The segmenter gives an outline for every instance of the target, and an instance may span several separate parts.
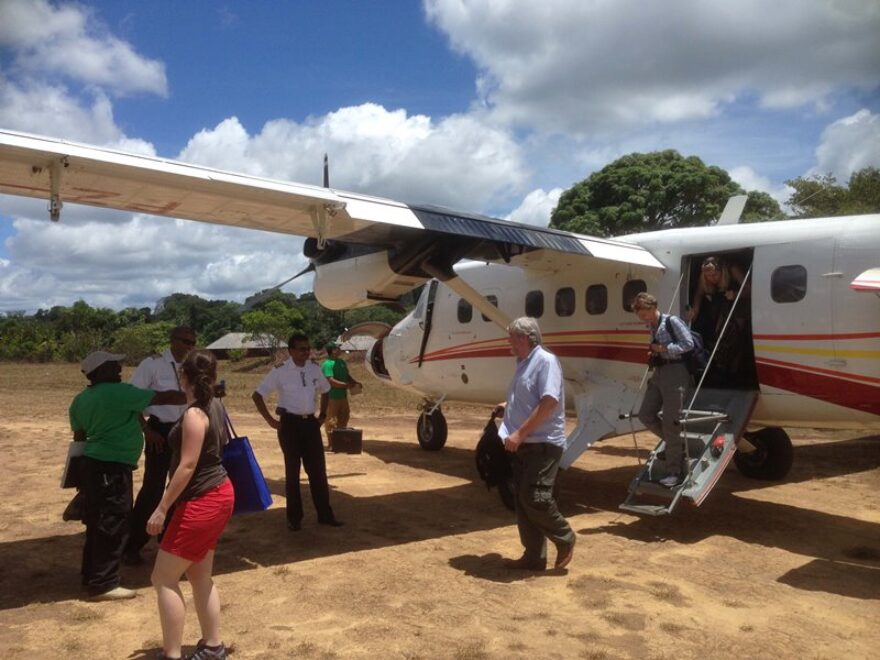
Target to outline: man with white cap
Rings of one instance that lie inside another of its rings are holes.
[[[132,470],[138,463],[144,442],[139,421],[141,412],[150,405],[179,404],[186,403],[183,392],[145,390],[121,382],[121,362],[126,356],[98,350],[88,355],[81,363],[81,369],[91,384],[75,397],[68,412],[75,441],[86,441],[78,481],[85,500],[84,513],[86,536],[81,568],[83,584],[95,600],[117,600],[135,597],[136,592],[120,586],[119,565],[129,532],[129,519],[132,507]]]

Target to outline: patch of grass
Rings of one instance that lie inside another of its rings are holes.
[[[741,601],[734,599],[722,599],[722,604],[727,607],[734,608],[742,608],[746,605]]]
[[[659,625],[659,627],[662,631],[672,635],[676,636],[680,634],[687,629],[686,627],[680,624],[675,623],[671,622],[664,622]]]
[[[748,624],[742,624],[738,629],[742,632],[752,632],[754,631],[754,627],[752,625]]]
[[[98,621],[104,618],[104,614],[100,611],[86,608],[78,608],[70,613],[70,620],[75,623],[82,623]]]
[[[604,660],[613,657],[608,650],[600,647],[591,647],[581,652],[579,657],[588,660]]]
[[[525,651],[529,648],[527,645],[520,641],[515,641],[508,644],[507,648],[512,651],[516,651],[520,652]]]
[[[307,641],[303,641],[298,644],[294,649],[293,657],[302,656],[311,657],[315,653],[317,649],[316,645],[312,642]]]
[[[453,657],[456,660],[486,660],[490,657],[485,647],[485,641],[474,641],[459,647],[455,650]]]
[[[272,571],[274,575],[283,576],[289,574],[290,570],[289,566],[285,565],[278,565]]]
[[[651,595],[657,599],[672,604],[682,604],[685,600],[677,586],[661,582],[649,582]]]

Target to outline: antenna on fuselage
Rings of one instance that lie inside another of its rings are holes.
[[[329,166],[328,155],[329,154],[325,153],[323,163],[323,187],[329,188]]]

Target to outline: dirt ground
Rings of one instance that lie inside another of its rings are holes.
[[[472,451],[485,420],[486,410],[465,406],[449,407],[450,442],[441,453],[422,452],[414,441],[415,415],[411,398],[377,393],[380,386],[366,379],[369,393],[355,399],[353,423],[365,430],[363,455],[327,454],[334,509],[346,525],[338,530],[317,526],[304,481],[306,517],[302,531],[293,533],[284,526],[283,461],[273,434],[253,410],[248,398],[262,371],[256,367],[248,373],[228,372],[229,406],[240,433],[249,435],[276,500],[268,512],[234,517],[220,543],[215,574],[222,598],[223,636],[237,658],[781,658],[877,658],[880,636],[880,437],[850,432],[795,431],[795,466],[784,484],[751,482],[731,469],[701,509],[684,507],[671,518],[637,518],[617,510],[638,464],[631,436],[601,443],[561,477],[561,506],[579,536],[574,560],[567,571],[517,574],[501,568],[501,559],[521,552],[513,517],[477,478]],[[5,658],[152,658],[161,645],[149,565],[123,569],[123,583],[140,591],[135,601],[94,604],[83,599],[78,572],[84,528],[60,518],[71,492],[58,488],[69,434],[66,415],[67,403],[85,383],[74,365],[0,366],[0,575],[0,647]],[[199,635],[195,613],[190,606],[185,637],[191,649]],[[647,448],[649,437],[639,434],[639,445]]]

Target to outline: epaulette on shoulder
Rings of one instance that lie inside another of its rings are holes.
[[[282,362],[281,362],[274,365],[275,370],[276,369],[281,368],[286,363]]]

